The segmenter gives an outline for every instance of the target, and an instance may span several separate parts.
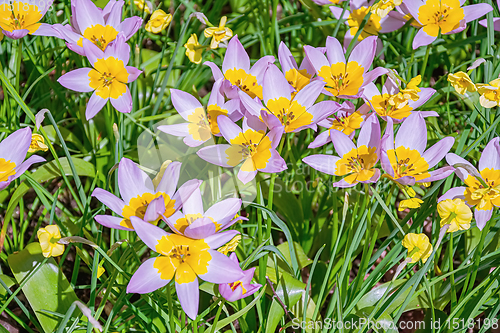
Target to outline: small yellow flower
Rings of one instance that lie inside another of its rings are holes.
[[[99,278],[105,271],[105,270],[100,264],[98,267],[97,274],[97,278]]]
[[[441,227],[447,224],[451,225],[447,231],[448,233],[457,231],[462,230],[469,230],[472,218],[472,212],[470,208],[466,205],[464,200],[458,198],[453,200],[449,199],[444,200],[438,203],[438,212],[441,219],[440,223]]]
[[[418,234],[410,233],[404,236],[402,243],[403,246],[408,249],[409,254],[409,258],[412,258],[411,263],[415,263],[421,260],[424,264],[430,256],[433,250],[433,248],[430,242],[428,237],[424,234]]]
[[[209,27],[204,30],[204,34],[206,38],[212,37],[210,45],[211,49],[217,49],[220,43],[229,40],[233,35],[232,30],[225,26],[227,19],[224,15],[221,19],[218,27]]]
[[[59,229],[57,225],[48,225],[47,227],[41,228],[37,231],[37,235],[42,251],[44,257],[53,257],[62,255],[64,251],[64,245],[56,243],[61,239],[61,235]]]
[[[496,79],[486,84],[478,84],[476,85],[478,93],[481,94],[480,99],[480,103],[483,107],[487,108],[491,108],[496,106],[500,106],[500,79]]]
[[[137,8],[141,11],[145,12],[147,14],[151,14],[151,4],[149,1],[139,0],[134,0],[134,3]]]
[[[403,200],[400,202],[398,210],[401,211],[405,210],[407,208],[413,209],[416,208],[420,207],[420,206],[423,202],[421,199],[417,198],[412,198],[404,200]]]
[[[371,7],[371,12],[376,14],[377,15],[381,18],[387,16],[389,12],[393,10],[396,6],[398,6],[402,4],[402,0],[380,0],[380,1]]]
[[[239,243],[241,239],[241,235],[237,235],[232,239],[225,245],[219,248],[218,251],[226,255],[230,252],[234,252],[239,244]]]
[[[172,20],[172,16],[173,15],[165,13],[163,10],[159,9],[155,11],[154,11],[150,19],[147,23],[145,27],[145,29],[149,32],[157,34],[159,33],[168,27]]]
[[[448,74],[447,80],[449,81],[454,88],[459,94],[464,95],[467,91],[472,92],[478,91],[475,85],[472,81],[468,74],[461,71],[454,74]]]
[[[408,104],[409,100],[416,101],[419,99],[418,93],[422,90],[417,86],[421,83],[421,75],[418,75],[410,80],[407,85],[406,88],[402,89],[396,94],[390,97],[388,101],[390,105],[395,106],[398,108],[402,108]]]
[[[43,136],[42,136],[39,134],[32,134],[32,138],[29,149],[28,150],[29,153],[33,153],[39,151],[46,151],[48,150],[48,146],[46,145],[45,144]]]
[[[199,45],[198,39],[196,34],[192,34],[185,45],[184,46],[186,49],[186,55],[189,59],[192,62],[196,64],[200,64],[202,60],[202,53],[204,48],[200,43]]]

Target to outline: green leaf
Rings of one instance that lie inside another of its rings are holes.
[[[232,322],[236,320],[248,312],[259,300],[265,292],[266,288],[262,288],[261,292],[260,292],[255,299],[242,309],[234,314],[224,319],[219,321],[216,326],[216,331],[219,330]]]
[[[302,282],[297,280],[288,274],[284,273],[281,277],[275,291],[277,296],[287,307],[288,311],[302,298],[305,291],[305,284]],[[274,298],[272,302],[267,321],[265,333],[269,333],[274,332],[281,319],[286,314],[281,304]]]
[[[296,242],[294,242],[295,253],[299,266],[299,270],[313,263],[313,261],[307,257],[306,253],[300,245]],[[288,242],[285,242],[277,246],[277,247],[289,264],[290,267],[292,262],[291,260],[291,256],[289,248]],[[287,266],[282,263],[280,258],[278,258],[278,263],[284,270]]]
[[[12,278],[6,275],[2,274],[0,274],[0,278],[5,284],[8,288],[9,288],[16,284],[15,280]],[[7,295],[7,291],[0,283],[0,296],[5,296]]]
[[[64,275],[53,258],[49,258],[25,284],[22,289],[25,296],[30,304],[42,327],[46,333],[53,333],[62,319],[45,315],[41,310],[64,314],[74,301],[78,300],[77,296]],[[8,263],[19,285],[23,280],[37,265],[41,264],[44,259],[39,243],[30,243],[23,251],[8,256]]]

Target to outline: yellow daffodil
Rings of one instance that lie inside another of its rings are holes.
[[[53,257],[62,255],[64,251],[64,245],[56,243],[61,239],[60,231],[57,225],[50,225],[44,228],[40,228],[37,232],[37,235],[42,251],[44,257]]]
[[[228,17],[224,16],[221,19],[218,27],[209,27],[204,30],[204,34],[206,38],[212,38],[210,45],[211,49],[215,49],[218,48],[220,43],[227,41],[233,36],[232,30],[225,26]]]
[[[424,234],[418,234],[410,233],[404,236],[402,243],[403,246],[408,249],[409,254],[409,258],[411,258],[411,263],[415,263],[421,260],[424,264],[430,256],[433,250],[432,244],[430,244],[429,238]]]
[[[145,12],[147,14],[151,14],[151,4],[149,1],[139,0],[134,0],[134,3],[138,10]]]
[[[417,198],[412,198],[404,200],[403,200],[400,202],[398,210],[401,211],[403,211],[407,208],[412,209],[417,208],[421,207],[420,206],[423,202],[421,199]]]
[[[461,71],[454,74],[448,74],[447,80],[448,80],[458,93],[464,95],[467,91],[472,92],[478,91],[475,85],[472,81],[468,74]]]
[[[472,218],[472,212],[470,208],[466,205],[464,200],[458,198],[456,199],[447,199],[442,201],[438,203],[438,212],[441,218],[440,224],[442,228],[445,224],[449,224],[450,226],[447,232],[453,232],[461,230],[469,230]]]
[[[483,107],[487,108],[491,108],[496,106],[500,106],[500,78],[492,81],[487,84],[478,84],[476,85],[478,93],[480,94],[480,103]]]
[[[150,19],[147,23],[145,27],[145,29],[149,32],[157,34],[159,33],[168,27],[172,20],[172,16],[173,15],[165,13],[163,10],[159,9],[155,11],[154,11]]]
[[[396,6],[398,6],[402,4],[402,0],[381,0],[371,7],[371,12],[375,14],[381,18],[383,18],[388,15],[389,12],[393,10]]]
[[[45,144],[43,136],[42,136],[39,134],[32,134],[32,137],[29,149],[28,150],[29,153],[33,153],[39,151],[46,151],[48,150],[48,146],[46,145]]]
[[[218,251],[226,255],[230,252],[234,252],[239,244],[241,240],[241,235],[237,235],[231,239],[227,244],[219,248]]]
[[[393,95],[388,99],[388,103],[392,106],[394,106],[397,108],[402,108],[408,104],[410,100],[413,101],[418,101],[419,97],[418,93],[422,91],[418,86],[421,82],[421,75],[418,75],[410,80],[405,88],[400,90],[397,94]]]
[[[192,62],[196,64],[200,64],[202,60],[202,53],[204,48],[198,41],[197,35],[196,34],[192,34],[184,46],[186,49],[186,55],[189,59]]]

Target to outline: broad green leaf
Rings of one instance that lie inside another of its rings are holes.
[[[64,314],[74,301],[78,300],[77,296],[69,284],[65,276],[57,265],[53,258],[49,258],[25,284],[22,289],[25,296],[30,304],[42,327],[46,333],[50,333],[54,332],[62,318],[49,316],[41,312],[41,310],[49,311]],[[23,250],[8,257],[8,263],[19,285],[27,275],[39,264],[41,264],[44,259],[39,243],[31,243]]]
[[[308,258],[302,247],[296,242],[294,242],[294,247],[297,260],[299,265],[299,269],[301,269],[308,266],[308,265],[312,264],[312,260]],[[285,242],[281,244],[277,246],[277,247],[283,255],[287,261],[289,265],[288,266],[291,266],[291,257],[288,242]],[[280,258],[278,258],[278,259],[278,263],[280,267],[284,268],[287,266],[282,264]]]
[[[375,306],[380,301],[388,287],[390,286],[391,282],[387,282],[373,289],[360,299],[355,308],[357,314],[366,312],[362,310]],[[430,303],[426,292],[424,291],[417,290],[410,302],[406,307],[404,311],[408,311],[416,309],[424,309],[430,307]],[[401,306],[411,289],[409,289],[403,293],[393,302],[391,306],[384,311],[384,314],[390,314],[396,309]],[[392,282],[391,293],[406,282],[406,279],[398,279]]]
[[[302,282],[297,280],[288,274],[285,273],[281,275],[280,280],[275,290],[276,292],[276,296],[288,307],[288,311],[302,298],[305,291],[305,284]],[[281,319],[285,315],[285,311],[277,299],[273,299],[269,312],[265,332],[267,333],[274,332]]]

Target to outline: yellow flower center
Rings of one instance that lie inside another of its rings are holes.
[[[117,99],[126,92],[126,83],[128,80],[128,73],[122,60],[113,57],[104,58],[98,59],[94,65],[94,69],[90,71],[88,75],[90,80],[89,85],[96,90],[97,95],[104,99],[109,98]]]
[[[311,75],[308,74],[306,69],[298,70],[294,68],[292,68],[285,73],[285,77],[288,82],[292,87],[296,89],[296,91],[294,94],[299,91],[307,85],[310,81]]]
[[[132,229],[134,229],[130,221],[130,216],[135,216],[144,219],[148,206],[152,201],[162,195],[164,200],[165,206],[165,211],[164,216],[167,217],[171,216],[175,211],[174,207],[175,205],[175,200],[171,199],[168,195],[162,192],[159,192],[155,194],[149,193],[145,193],[136,197],[132,198],[127,205],[123,208],[122,213],[123,219],[119,225]],[[160,216],[154,221],[148,221],[151,223],[156,225],[162,217]]]
[[[258,132],[250,129],[242,133],[241,133],[235,138],[231,140],[231,146],[225,150],[228,158],[228,164],[232,166],[238,165],[241,160],[246,160],[241,167],[241,170],[248,172],[254,171],[258,169],[262,169],[266,167],[267,163],[271,157],[271,151],[272,147],[270,139],[261,132]]]
[[[156,251],[162,255],[157,257],[153,265],[159,272],[162,279],[171,279],[175,273],[177,283],[188,283],[194,281],[198,274],[205,274],[208,270],[208,264],[212,257],[208,251],[209,247],[204,240],[195,240],[179,235],[173,234],[161,238],[156,246]]]
[[[232,283],[229,283],[229,285],[232,291],[235,291],[238,286],[241,286],[242,290],[242,294],[245,294],[247,291],[244,287],[242,282],[239,280]]]
[[[422,23],[424,31],[430,36],[437,37],[441,28],[441,33],[447,33],[459,27],[460,21],[464,19],[464,13],[459,0],[429,0],[419,8],[418,17],[419,21]]]
[[[478,209],[487,210],[492,209],[493,205],[500,206],[500,170],[486,168],[481,171],[481,175],[488,187],[484,187],[476,178],[470,175],[464,181],[468,187],[465,192],[465,198],[468,204],[473,206],[477,205]]]
[[[322,77],[326,83],[325,89],[335,96],[344,95],[356,95],[363,83],[363,77],[364,69],[356,61],[350,61],[347,65],[341,62],[333,64],[330,66],[324,66],[319,70],[318,76]]]
[[[2,182],[7,181],[9,177],[15,175],[15,171],[16,165],[15,163],[10,161],[11,160],[6,161],[5,159],[1,158],[0,159],[0,182]]]
[[[198,213],[199,214],[185,214],[185,216],[176,220],[175,223],[175,227],[179,232],[184,233],[185,229],[198,219],[203,218],[204,216],[203,215]],[[219,224],[210,217],[206,216],[205,217],[211,220],[215,226],[216,231],[220,230],[221,225]]]
[[[394,171],[394,179],[396,179],[407,176],[413,176],[417,182],[421,179],[427,178],[431,175],[428,172],[429,167],[425,159],[421,157],[420,153],[416,150],[406,148],[406,147],[401,146],[396,148],[396,150],[388,150],[387,153],[392,167]]]
[[[347,22],[350,28],[350,33],[353,37],[357,32],[362,22],[367,14],[369,13],[370,9],[369,7],[362,7],[352,11],[347,20]],[[372,12],[370,16],[358,38],[359,42],[360,41],[369,36],[378,35],[378,33],[381,29],[380,18],[376,13]]]
[[[36,5],[21,1],[7,2],[4,1],[0,6],[0,30],[12,32],[15,30],[27,29],[31,33],[35,32],[41,24],[37,22],[42,18],[42,13]]]
[[[212,134],[219,134],[220,130],[217,121],[217,117],[221,115],[223,115],[227,116],[228,112],[227,110],[221,108],[220,106],[216,105],[209,105],[207,108],[207,120]]]
[[[262,90],[262,86],[258,85],[256,77],[250,74],[245,72],[245,70],[241,69],[228,69],[224,74],[225,78],[230,81],[231,84],[237,86],[241,90],[248,94],[252,98],[258,97],[263,100]]]
[[[341,159],[336,162],[336,170],[335,174],[339,176],[343,176],[347,174],[351,174],[343,179],[350,184],[354,183],[356,181],[366,181],[373,177],[374,173],[372,169],[377,160],[376,148],[363,145],[363,146],[353,149],[349,152],[343,155]]]
[[[103,51],[105,50],[109,43],[115,40],[119,32],[112,26],[108,25],[104,26],[98,24],[87,28],[83,33],[83,36],[87,39],[91,41]],[[83,46],[83,38],[80,38],[77,43],[79,46]]]
[[[388,116],[394,119],[401,120],[411,115],[412,108],[407,104],[400,108],[396,105],[391,105],[390,102],[391,98],[396,95],[392,95],[385,93],[386,94],[376,95],[371,99],[371,104],[376,113],[381,116]]]
[[[293,100],[291,101],[284,97],[281,97],[277,99],[269,100],[267,104],[267,108],[276,116],[285,127],[285,132],[291,132],[302,126],[310,125],[312,123],[313,115],[307,112],[304,106],[300,105],[297,101]]]

